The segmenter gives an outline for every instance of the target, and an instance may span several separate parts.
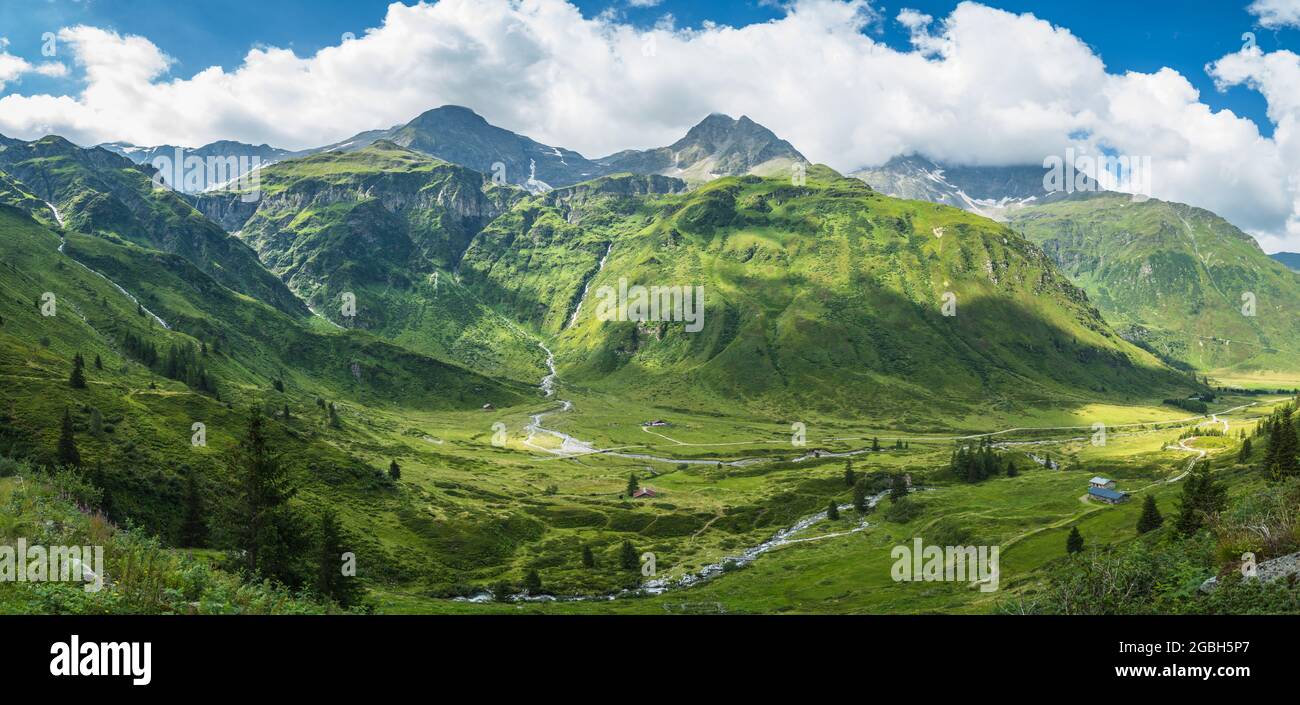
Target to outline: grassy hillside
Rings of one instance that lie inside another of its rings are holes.
[[[154,249],[180,255],[225,286],[260,299],[291,315],[305,315],[306,309],[280,281],[260,266],[254,253],[195,210],[181,197],[168,189],[156,189],[151,181],[152,167],[134,165],[131,161],[102,149],[82,149],[55,135],[32,142],[14,142],[0,149],[0,169],[21,182],[31,194],[57,208],[61,225],[72,231],[115,236]]]
[[[457,286],[454,269],[471,238],[489,221],[523,194],[516,188],[496,185],[481,174],[381,141],[356,152],[332,152],[275,164],[261,171],[263,197],[240,227],[239,236],[256,250],[264,263],[317,311],[339,325],[365,329],[411,348],[458,361],[479,371],[510,379],[534,381],[544,373],[543,360],[534,343],[499,315],[469,297]],[[233,194],[206,195],[199,207],[214,208],[235,198]],[[343,294],[355,295],[356,316],[342,316]]]
[[[823,168],[810,171],[807,186],[792,186],[789,179],[725,178],[685,194],[647,188],[648,195],[627,195],[625,182],[639,177],[597,181],[527,199],[489,225],[470,246],[461,267],[463,281],[483,299],[553,336],[562,376],[594,387],[691,409],[721,409],[740,404],[789,418],[803,412],[922,422],[976,406],[1021,407],[1037,403],[1072,404],[1071,400],[1148,398],[1158,391],[1190,390],[1193,385],[1148,354],[1121,339],[1038,247],[993,222],[951,208],[892,199]],[[602,286],[617,287],[621,278],[630,284],[704,286],[706,301],[703,331],[688,334],[683,323],[597,321],[595,292]],[[942,315],[946,295],[956,296],[955,317]]]
[[[1292,314],[1300,304],[1300,277],[1265,254],[1251,237],[1207,210],[1151,199],[1138,204],[1123,194],[1094,194],[1047,205],[1026,207],[1012,214],[1009,225],[1039,245],[1086,291],[1108,320],[1130,338],[1174,359],[1229,380],[1270,379],[1279,374],[1300,375],[1300,321]],[[1253,296],[1253,315],[1244,315],[1243,308]]]

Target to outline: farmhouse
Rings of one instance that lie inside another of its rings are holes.
[[[667,421],[660,419],[655,420],[642,422],[641,426],[652,427],[659,427],[671,425]]]
[[[1090,487],[1104,489],[1113,490],[1117,487],[1115,481],[1099,476],[1095,476],[1090,481]]]
[[[656,491],[653,488],[646,487],[638,489],[631,497],[635,499],[638,498],[647,497],[652,498],[657,495]]]
[[[1088,497],[1110,504],[1118,504],[1128,501],[1129,497],[1127,493],[1108,488],[1091,486],[1088,491]]]

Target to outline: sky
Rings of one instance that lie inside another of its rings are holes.
[[[595,157],[623,149],[668,145],[710,112],[748,115],[791,142],[812,160],[846,172],[910,152],[961,165],[1035,163],[1069,150],[1151,157],[1153,196],[1209,208],[1256,236],[1266,251],[1300,248],[1300,0],[1071,1],[837,0],[446,0],[389,4],[373,0],[0,0],[0,134],[28,139],[55,132],[84,145],[108,141],[195,146],[223,138],[296,149],[334,142],[358,132],[403,123],[423,111],[446,103],[466,105],[500,126]]]

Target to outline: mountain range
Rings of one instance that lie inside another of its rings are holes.
[[[1205,382],[1300,371],[1297,274],[1263,253],[1251,237],[1205,209],[1114,193],[1043,194],[1040,167],[951,167],[914,155],[847,176],[807,161],[792,145],[749,119],[710,114],[670,146],[591,159],[493,126],[468,109],[445,105],[396,128],[373,131],[307,154],[267,150],[255,183],[227,182],[185,195],[156,185],[154,167],[129,146],[82,148],[58,137],[0,141],[0,451],[53,463],[66,416],[88,474],[111,500],[110,518],[139,523],[171,546],[185,541],[187,485],[198,482],[216,499],[234,491],[229,464],[251,407],[265,416],[278,452],[294,464],[301,506],[336,511],[353,534],[372,585],[402,586],[398,601],[474,595],[478,586],[541,572],[560,594],[610,594],[636,584],[618,567],[625,540],[692,570],[715,563],[821,510],[846,492],[842,458],[820,459],[817,443],[854,443],[864,426],[915,440],[853,458],[882,478],[894,470],[931,474],[953,445],[1000,424],[1075,428],[1095,416],[1179,418],[1184,411],[1154,408],[1212,392]],[[980,530],[1002,532],[1010,513],[1024,523],[989,540],[1047,532],[1081,509],[1069,476],[1036,472],[1037,459],[1021,463],[1034,477],[1005,477],[1011,492],[1052,482],[1042,506],[1018,514],[978,508]],[[702,323],[610,315],[606,298],[637,284],[702,292]],[[787,428],[815,427],[814,448],[793,451]],[[628,496],[629,475],[665,493],[651,502]],[[208,446],[191,442],[195,422],[205,424]],[[210,153],[227,157],[243,147],[220,142]],[[80,358],[87,384],[72,384]]]
[[[449,105],[426,111],[405,124],[386,129],[369,130],[325,146],[294,152],[261,145],[222,141],[183,151],[187,157],[256,157],[264,166],[285,159],[335,151],[357,151],[381,140],[475,170],[505,182],[523,186],[532,193],[620,172],[665,174],[696,183],[728,175],[787,173],[793,164],[807,161],[795,148],[746,116],[736,119],[720,114],[710,115],[671,146],[646,150],[625,150],[593,161],[570,149],[547,145],[491,124],[467,107]],[[179,148],[170,145],[145,147],[116,142],[98,145],[140,164],[151,163],[158,157],[173,159]],[[195,184],[182,184],[176,188],[188,193],[199,193],[222,185],[203,178]],[[237,169],[235,177],[246,172]]]

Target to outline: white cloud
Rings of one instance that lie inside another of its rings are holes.
[[[1256,16],[1260,25],[1266,28],[1275,29],[1287,26],[1300,27],[1300,0],[1255,0],[1246,10],[1251,14]]]
[[[53,130],[83,144],[114,140],[195,145],[226,138],[298,149],[333,142],[357,132],[404,122],[424,110],[448,103],[470,106],[493,123],[595,157],[622,149],[667,145],[711,111],[748,115],[788,139],[810,158],[846,171],[913,151],[960,164],[1038,163],[1070,146],[1152,157],[1154,196],[1209,208],[1258,234],[1266,244],[1300,247],[1293,165],[1298,164],[1295,57],[1286,51],[1263,56],[1257,49],[1226,57],[1212,67],[1221,85],[1249,84],[1267,97],[1275,137],[1265,139],[1250,120],[1206,106],[1188,80],[1169,68],[1152,73],[1109,73],[1098,55],[1072,33],[1029,15],[1017,15],[966,1],[939,20],[905,9],[895,18],[912,33],[913,50],[898,52],[874,38],[883,20],[867,0],[799,0],[778,20],[736,28],[709,24],[680,30],[669,19],[645,31],[621,22],[613,12],[587,18],[563,0],[443,0],[435,4],[391,5],[381,26],[306,57],[278,47],[255,48],[231,72],[215,66],[188,77],[171,76],[172,59],[148,40],[91,27],[67,27],[58,34],[87,82],[77,96],[8,95],[0,99],[0,132],[29,139]]]
[[[0,93],[5,90],[6,84],[19,78],[26,73],[36,73],[47,76],[63,76],[67,74],[67,67],[63,64],[56,62],[50,62],[34,65],[24,59],[10,54],[6,51],[10,41],[5,37],[0,37]]]

